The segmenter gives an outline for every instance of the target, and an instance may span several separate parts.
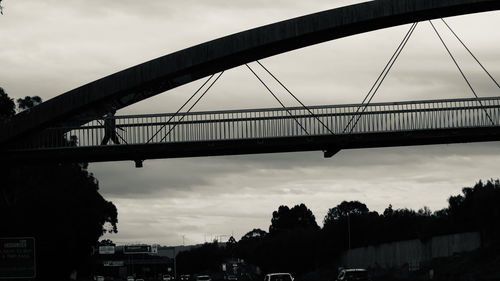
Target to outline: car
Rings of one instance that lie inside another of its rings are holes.
[[[196,276],[196,281],[212,281],[211,277],[208,275],[200,275]]]
[[[186,281],[190,280],[190,275],[186,274],[182,275],[181,274],[180,279],[182,281]]]
[[[293,281],[294,279],[290,273],[270,273],[265,276],[264,281]]]
[[[162,280],[165,281],[171,281],[173,279],[170,275],[166,274],[168,275],[163,275]]]
[[[105,280],[104,276],[96,276],[95,275],[94,280],[99,281],[104,281]]]
[[[339,274],[336,280],[339,281],[371,281],[368,270],[364,269],[339,269]]]
[[[232,275],[227,275],[226,280],[233,281],[237,281],[238,279],[239,278],[235,275],[230,274]]]
[[[125,280],[130,281],[135,281],[134,277],[132,276],[127,276],[127,279]]]

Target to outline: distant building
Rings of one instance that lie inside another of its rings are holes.
[[[172,274],[174,265],[173,259],[168,257],[159,255],[159,249],[158,245],[150,245],[143,244],[139,245],[109,246],[100,247],[94,254],[93,272],[95,276],[111,277],[115,279],[121,279],[125,280],[127,276],[133,276],[137,278],[150,279],[157,279],[166,274]]]

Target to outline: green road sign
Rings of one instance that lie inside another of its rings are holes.
[[[0,279],[25,278],[34,278],[36,274],[35,257],[35,239],[31,237],[13,237],[11,238],[0,238]]]

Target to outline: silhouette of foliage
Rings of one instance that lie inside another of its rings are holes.
[[[15,105],[13,99],[9,98],[7,94],[4,90],[4,89],[0,87],[0,122],[7,120],[15,114]]]
[[[218,271],[223,260],[231,255],[227,252],[225,247],[220,246],[218,242],[212,243],[206,243],[200,247],[192,249],[189,251],[185,251],[181,252],[176,256],[177,264],[177,269],[179,273],[202,273],[212,271]]]
[[[42,103],[42,99],[38,96],[32,96],[34,97],[27,96],[24,98],[20,98],[16,100],[18,107],[19,110],[22,111],[29,109],[41,103]]]
[[[87,164],[56,164],[46,163],[42,165],[0,163],[0,220],[4,227],[0,227],[0,236],[9,237],[34,237],[36,246],[37,274],[37,280],[67,280],[71,271],[77,269],[85,271],[87,266],[91,264],[89,260],[92,247],[98,243],[98,238],[106,231],[117,232],[117,210],[113,203],[105,200],[98,192],[98,182],[87,170]],[[13,114],[15,104],[5,94],[0,97],[9,106],[3,107],[0,113],[3,118],[7,118]],[[36,105],[41,99],[34,98],[26,99],[22,101],[30,100],[26,106]]]
[[[319,229],[312,211],[307,208],[304,204],[294,206],[291,210],[288,206],[280,206],[277,211],[274,211],[272,217],[271,221],[271,225],[269,228],[269,232],[271,235],[275,234],[279,232],[293,230],[299,228],[318,230]]]
[[[116,245],[112,240],[108,239],[104,239],[100,241],[97,244],[97,246],[114,246]]]
[[[254,239],[259,239],[265,237],[267,234],[268,233],[263,230],[259,229],[252,229],[254,230],[250,231],[243,236],[242,235],[241,241],[249,240]]]
[[[358,201],[344,201],[336,207],[330,209],[324,219],[324,225],[327,225],[336,221],[347,218],[347,216],[366,215],[369,211],[366,205]]]

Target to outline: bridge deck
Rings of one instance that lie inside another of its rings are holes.
[[[302,107],[247,110],[215,111],[172,114],[157,114],[118,116],[114,117],[119,144],[100,145],[105,135],[105,119],[87,120],[83,126],[69,126],[48,128],[37,136],[9,148],[6,154],[21,159],[38,158],[71,158],[95,161],[235,154],[290,151],[339,149],[344,148],[369,147],[498,140],[500,116],[500,98],[483,98],[479,99],[461,99],[414,101],[370,104],[364,112],[358,112],[359,104],[320,106],[309,107],[314,116]]]

